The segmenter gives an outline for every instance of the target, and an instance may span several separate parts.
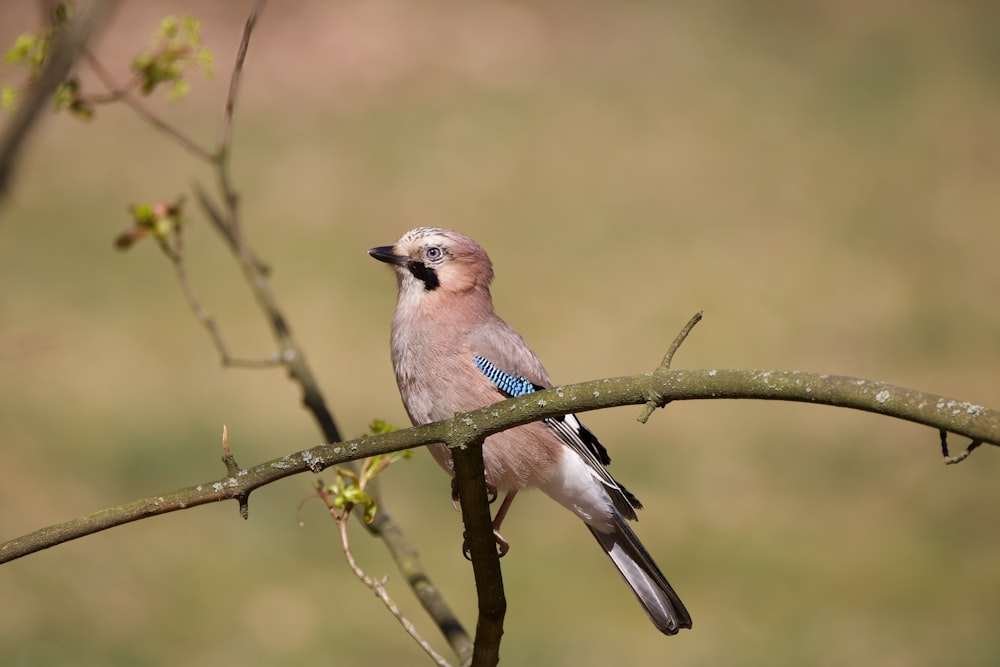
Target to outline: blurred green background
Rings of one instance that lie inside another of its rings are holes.
[[[495,260],[497,309],[528,339],[559,383],[649,370],[693,311],[706,315],[675,359],[675,367],[781,368],[859,375],[1000,408],[1000,5],[994,2],[795,1],[475,3],[358,1],[271,3],[253,39],[236,126],[234,164],[250,240],[274,269],[274,284],[346,435],[360,435],[373,417],[405,423],[386,349],[395,283],[364,251],[421,224],[455,227],[480,241]],[[986,447],[961,467],[942,466],[935,431],[875,416],[816,406],[739,402],[674,403],[640,427],[637,406],[588,415],[586,420],[612,450],[614,471],[647,505],[636,528],[694,615],[695,630],[667,640],[656,632],[583,527],[540,495],[520,498],[505,527],[513,549],[503,563],[509,606],[502,656],[506,665],[994,665],[1000,662],[1000,540],[996,452]],[[309,446],[320,439],[281,371],[222,370],[206,335],[191,317],[167,264],[150,242],[120,254],[111,248],[131,202],[170,200],[208,172],[125,110],[108,108],[88,125],[63,116],[48,118],[32,143],[0,222],[0,540],[123,501],[221,477],[219,432],[227,423],[237,459],[246,466]],[[142,521],[0,567],[0,665],[305,665],[422,664],[425,658],[344,565],[333,526],[315,501],[295,513],[311,482],[303,476],[258,491],[246,523],[229,503]],[[218,72],[179,106],[153,105],[205,144],[215,142],[228,72],[248,3],[127,2],[95,49],[119,79],[165,13],[191,12],[201,17]],[[434,580],[472,629],[475,595],[446,478],[423,454],[385,474],[385,500],[419,548]],[[192,279],[236,355],[270,354],[268,334],[232,262],[197,215],[187,232]],[[378,544],[354,526],[356,555],[440,650],[447,651]],[[2,43],[38,24],[33,5],[0,4]]]

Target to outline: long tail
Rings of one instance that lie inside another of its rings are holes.
[[[614,530],[608,534],[589,528],[631,588],[653,623],[662,632],[669,635],[677,634],[680,628],[692,628],[692,619],[681,601],[640,541],[621,515],[616,510],[614,520]]]

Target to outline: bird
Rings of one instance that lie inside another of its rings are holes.
[[[495,313],[490,288],[494,273],[490,257],[476,241],[458,232],[438,227],[418,227],[403,234],[395,244],[370,248],[368,255],[393,267],[397,285],[397,298],[390,335],[391,357],[401,399],[414,426],[447,419],[506,399],[553,387],[549,374],[523,338]],[[506,494],[492,523],[501,556],[509,546],[498,530],[517,492],[537,488],[582,520],[623,577],[657,629],[669,636],[692,626],[691,616],[629,524],[643,504],[606,470],[611,460],[605,447],[572,413],[521,426],[486,437],[482,448],[488,489]],[[427,446],[437,463],[454,478],[454,467],[448,447],[442,443]]]

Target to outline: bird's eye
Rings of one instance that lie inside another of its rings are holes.
[[[431,261],[435,261],[439,260],[443,257],[444,253],[441,247],[437,246],[431,246],[427,248],[425,252],[427,260]]]

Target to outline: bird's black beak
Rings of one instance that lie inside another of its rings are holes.
[[[406,257],[399,256],[394,253],[394,246],[381,246],[373,248],[368,251],[369,255],[377,260],[394,265],[402,265],[407,261]]]

